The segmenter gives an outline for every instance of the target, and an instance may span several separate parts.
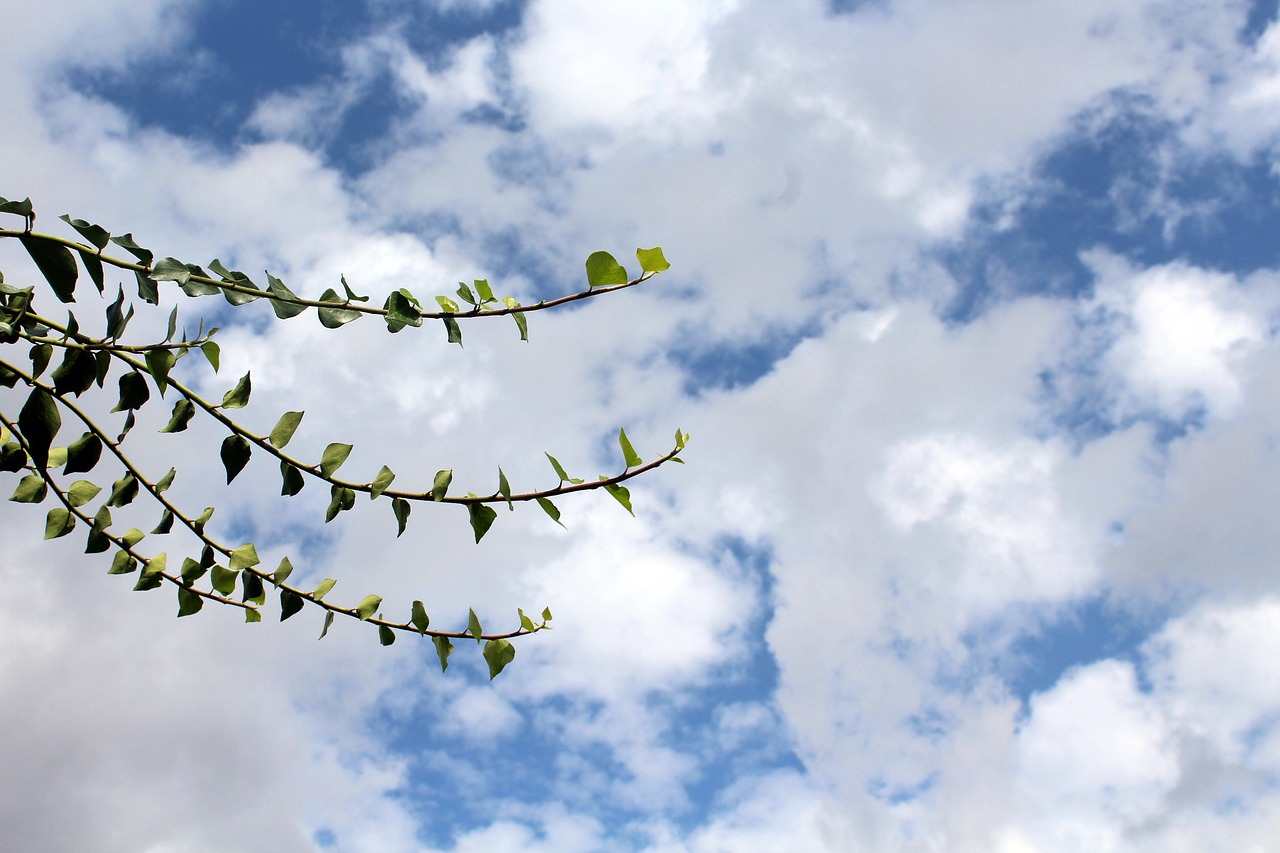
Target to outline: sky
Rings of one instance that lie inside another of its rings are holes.
[[[535,853],[781,851],[1264,851],[1280,827],[1280,277],[1280,31],[1275,0],[685,0],[612,5],[581,0],[387,0],[250,3],[245,0],[21,0],[6,5],[0,69],[0,196],[33,199],[38,229],[73,237],[56,216],[81,217],[173,257],[276,275],[305,296],[347,281],[376,298],[404,286],[425,300],[477,277],[527,303],[585,288],[584,258],[605,249],[636,271],[634,248],[662,246],[672,268],[635,289],[531,316],[528,343],[506,319],[470,323],[460,349],[434,324],[392,336],[374,319],[328,331],[308,317],[276,323],[266,306],[213,307],[173,296],[130,328],[162,331],[170,306],[220,325],[221,372],[183,366],[195,386],[218,395],[251,368],[254,392],[243,422],[265,433],[283,410],[306,410],[298,452],[354,443],[346,470],[373,473],[389,460],[406,483],[452,467],[456,489],[489,492],[499,464],[516,488],[553,486],[545,451],[585,478],[619,469],[619,426],[646,460],[668,450],[677,427],[692,435],[684,459],[631,483],[635,519],[602,493],[559,501],[564,530],[533,508],[504,512],[479,546],[457,507],[418,506],[402,538],[385,506],[364,501],[326,526],[322,489],[279,499],[277,467],[258,458],[226,489],[213,426],[137,443],[150,470],[180,469],[172,493],[187,506],[217,505],[216,532],[292,558],[300,578],[338,578],[334,596],[381,595],[390,614],[422,598],[435,624],[464,628],[469,607],[491,628],[549,606],[554,630],[518,640],[515,662],[492,683],[478,651],[460,646],[443,674],[427,641],[382,646],[367,625],[336,623],[322,643],[318,613],[253,625],[219,607],[179,620],[168,593],[134,593],[73,539],[41,542],[39,507],[0,505],[0,848],[11,851]],[[21,249],[0,240],[6,282],[35,280]]]

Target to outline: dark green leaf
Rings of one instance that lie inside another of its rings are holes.
[[[242,601],[262,605],[265,601],[265,593],[263,581],[261,576],[251,571],[243,571],[241,575],[242,589]]]
[[[128,251],[140,260],[143,265],[149,266],[154,256],[152,252],[140,246],[135,242],[131,233],[112,237],[111,242],[115,243]]]
[[[511,315],[516,323],[520,332],[520,338],[523,342],[528,340],[527,316],[522,312],[515,312]],[[514,308],[519,307],[518,301],[511,297],[506,297],[502,300],[507,308]]]
[[[122,336],[129,322],[134,315],[133,307],[129,306],[127,314],[123,313],[124,300],[123,289],[120,285],[116,300],[106,308],[106,330],[109,338],[118,339]]]
[[[289,590],[281,590],[280,595],[281,610],[280,621],[284,621],[303,609],[305,601],[301,596]]]
[[[345,275],[340,275],[340,281],[344,289],[348,301],[367,302],[370,298],[367,296],[359,296],[355,294],[348,284],[345,278]]]
[[[364,597],[356,606],[355,610],[357,615],[361,621],[366,621],[376,613],[383,599],[379,596],[370,594]]]
[[[355,493],[352,489],[334,485],[331,489],[331,500],[326,512],[325,522],[327,523],[333,520],[340,512],[353,509],[355,501]]]
[[[378,474],[372,482],[370,494],[371,499],[375,499],[385,492],[386,490],[394,480],[396,475],[390,468],[384,465],[380,470]]]
[[[191,273],[185,264],[173,257],[165,257],[155,262],[148,275],[149,279],[156,282],[167,281],[173,281],[180,285],[186,284],[190,279]]]
[[[597,251],[589,256],[586,262],[586,270],[589,284],[591,288],[627,283],[629,279],[627,272],[610,253],[602,251]]]
[[[161,535],[170,533],[175,519],[172,511],[165,509],[162,513],[161,520],[151,532],[154,535]]]
[[[34,219],[34,215],[31,202],[29,198],[19,201],[0,198],[0,213],[10,213],[22,216],[27,222],[25,227],[30,228],[30,221]]]
[[[446,469],[437,472],[434,479],[432,491],[432,499],[437,502],[441,501],[446,495],[449,486],[452,480],[452,469]]]
[[[483,651],[483,655],[488,664],[490,679],[493,680],[515,657],[515,646],[503,638],[486,641]]]
[[[406,528],[407,520],[410,514],[411,508],[410,504],[402,498],[397,497],[392,500],[392,509],[397,521],[398,527],[397,538],[402,535]]]
[[[321,324],[330,329],[336,329],[359,318],[362,312],[350,309],[337,307],[322,307],[317,311]],[[339,303],[340,301],[337,293],[331,289],[326,289],[319,301],[329,303]]]
[[[620,428],[618,440],[619,444],[624,456],[625,464],[628,469],[642,465],[642,460],[635,451],[625,433],[625,430]]]
[[[16,441],[11,441],[0,447],[0,471],[11,472],[16,472],[22,469],[27,463],[27,455]]]
[[[171,350],[164,349],[148,350],[145,355],[146,363],[161,395],[163,398],[168,382],[168,375],[176,360]]]
[[[248,372],[240,379],[236,386],[225,394],[222,404],[222,408],[228,409],[243,408],[248,404],[251,392],[251,372]]]
[[[120,376],[119,381],[119,400],[112,412],[137,410],[149,400],[150,391],[143,375],[137,371],[131,371]]]
[[[432,641],[435,646],[439,660],[441,664],[442,672],[447,670],[449,657],[453,652],[453,644],[449,638],[441,636],[433,636]]]
[[[286,446],[293,436],[304,415],[301,411],[289,411],[282,415],[268,437],[269,442],[276,448],[282,448]]]
[[[149,304],[155,305],[159,305],[159,293],[157,283],[151,279],[142,271],[135,271],[135,277],[137,284],[139,297]]]
[[[109,232],[97,225],[91,224],[81,219],[72,219],[66,213],[58,217],[71,226],[88,242],[99,250],[105,248],[110,240]]]
[[[52,354],[53,349],[51,345],[47,344],[39,344],[32,346],[29,352],[29,357],[32,363],[32,376],[36,378],[41,376],[49,364]]]
[[[51,510],[47,514],[44,539],[58,538],[67,534],[75,527],[75,518],[67,509],[59,507]]]
[[[184,431],[187,427],[195,412],[195,405],[189,400],[184,398],[176,401],[173,409],[171,418],[165,427],[161,428],[158,432],[165,433],[172,433]]]
[[[651,249],[636,249],[636,255],[642,270],[645,272],[660,273],[670,268],[670,264],[666,261],[661,247],[655,247]]]
[[[411,608],[411,622],[420,633],[425,633],[429,626],[430,622],[429,618],[422,601],[418,600],[413,600]]]
[[[469,519],[475,535],[475,540],[477,544],[489,530],[498,513],[490,507],[480,503],[471,503],[467,505],[469,515]]]
[[[52,240],[27,234],[19,235],[20,241],[61,302],[68,303],[75,301],[74,292],[78,274],[78,270],[73,254],[66,246]]]
[[[32,474],[23,477],[9,501],[25,503],[41,503],[47,495],[48,487],[46,481],[40,476]]]
[[[142,572],[134,588],[135,591],[143,591],[158,588],[162,582],[161,574],[165,571],[167,554],[161,553],[143,563]]]
[[[125,437],[134,426],[136,422],[134,410],[129,410],[126,417],[120,433],[117,437],[116,442],[118,444],[123,441]]]
[[[177,616],[182,617],[194,614],[200,611],[203,605],[203,597],[184,586],[179,585],[178,588],[178,594],[179,608]]]
[[[323,452],[320,465],[322,476],[327,479],[331,477],[346,460],[352,449],[353,445],[334,442],[328,445]]]
[[[390,294],[384,305],[387,312],[385,318],[390,332],[395,333],[407,326],[420,327],[423,321],[420,304],[408,291],[403,288]]]
[[[283,481],[281,494],[284,496],[292,496],[297,494],[302,489],[305,484],[305,480],[300,471],[292,465],[285,461],[281,461],[280,465]]]
[[[65,349],[62,362],[51,374],[57,394],[73,393],[78,396],[91,387],[96,379],[96,360],[91,352],[75,347]]]
[[[462,300],[473,306],[477,304],[477,300],[470,288],[464,283],[460,282],[456,293]]]
[[[307,306],[296,304],[297,296],[280,280],[267,272],[268,290],[273,296],[271,303],[273,310],[279,319],[288,319],[305,311]]]
[[[221,443],[220,456],[226,471],[228,485],[241,472],[249,460],[251,453],[251,448],[247,440],[238,435],[230,435]]]
[[[54,398],[41,388],[37,387],[32,390],[19,414],[18,425],[27,444],[27,451],[31,457],[33,464],[38,468],[46,468],[48,460],[48,452],[53,439],[61,427],[61,419]]]
[[[196,561],[188,557],[184,559],[180,577],[184,584],[190,585],[204,576],[207,570]]]
[[[456,343],[462,346],[462,336],[461,329],[457,321],[450,317],[441,318],[447,330],[447,339],[449,343]]]
[[[385,625],[379,625],[378,630],[379,640],[382,646],[389,646],[393,644],[396,638],[394,630]]]

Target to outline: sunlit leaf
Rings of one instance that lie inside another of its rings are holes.
[[[268,437],[269,442],[276,448],[282,448],[286,446],[293,436],[305,413],[301,411],[288,411],[282,415]]]
[[[375,499],[385,492],[394,480],[396,476],[389,467],[384,465],[380,470],[378,474],[372,482],[370,491],[371,499]]]
[[[544,497],[539,497],[535,499],[539,505],[552,520],[564,528],[564,526],[560,519],[560,513],[557,507],[548,499]]]
[[[312,598],[319,602],[336,584],[336,580],[331,578],[327,578],[315,588],[312,594]]]
[[[634,516],[634,512],[631,503],[629,490],[625,487],[621,485],[605,483],[602,487],[621,504],[628,512]]]
[[[627,272],[610,253],[602,251],[598,251],[591,254],[586,261],[586,271],[590,288],[628,283],[629,279]]]
[[[48,489],[46,481],[40,476],[32,474],[23,477],[14,493],[8,500],[23,503],[40,503],[46,498]]]
[[[431,494],[434,501],[439,502],[445,497],[449,486],[452,480],[452,469],[445,469],[437,472],[434,479]]]
[[[625,464],[627,468],[636,467],[642,465],[642,460],[635,451],[626,435],[625,430],[620,428],[618,439],[619,444],[624,456]]]
[[[483,631],[479,620],[473,609],[469,609],[468,624],[468,631],[476,640],[478,644],[481,640]]]
[[[212,567],[210,575],[210,582],[213,589],[225,596],[231,595],[234,591],[237,579],[238,572],[220,565],[216,565]]]
[[[355,607],[355,612],[361,621],[367,620],[375,614],[382,601],[382,597],[371,594],[364,597]]]
[[[325,616],[322,631],[318,638],[318,641],[324,639],[329,629],[333,623],[335,615],[333,611],[328,611]]]
[[[441,636],[433,636],[432,639],[434,645],[442,668],[442,672],[447,670],[449,657],[453,652],[454,648],[453,644],[449,638]]]
[[[419,600],[413,600],[411,608],[411,622],[420,633],[425,633],[429,626],[430,621],[423,602]]]
[[[322,475],[326,478],[330,478],[346,460],[352,450],[353,445],[334,442],[328,445],[324,450],[320,464]]]
[[[649,249],[637,248],[636,255],[642,270],[646,272],[657,273],[665,271],[670,268],[670,264],[666,261],[660,246]]]
[[[223,396],[222,408],[228,409],[243,408],[248,404],[251,393],[251,372],[247,372],[232,389]]]
[[[406,528],[407,520],[411,511],[411,505],[404,499],[398,497],[393,499],[392,504],[392,509],[398,524],[397,538],[402,535]]]
[[[67,500],[74,507],[84,506],[101,492],[101,487],[89,481],[81,479],[74,482],[66,491]]]
[[[488,664],[490,679],[493,680],[514,659],[516,651],[514,645],[504,639],[494,639],[486,642],[483,651],[483,656]]]
[[[255,566],[261,563],[253,543],[247,543],[233,550],[230,556],[230,568],[233,570],[238,570]]]
[[[75,518],[67,509],[59,507],[51,510],[47,515],[44,536],[46,540],[60,537],[69,533],[75,526]]]

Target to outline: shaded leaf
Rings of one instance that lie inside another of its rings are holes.
[[[397,538],[402,535],[406,528],[407,520],[411,511],[411,506],[407,501],[398,497],[393,499],[392,504],[392,509],[397,521],[398,527]]]
[[[179,607],[177,615],[179,618],[197,613],[202,609],[204,598],[186,587],[180,585],[178,588],[178,597]]]
[[[476,640],[479,644],[483,633],[480,622],[473,609],[469,609],[468,624],[468,631]]]
[[[621,504],[630,514],[634,516],[634,512],[631,503],[629,490],[625,487],[618,484],[606,484],[602,487]]]
[[[267,272],[268,289],[272,296],[271,303],[273,310],[278,318],[287,319],[297,315],[306,310],[306,306],[296,304],[297,296],[280,280]]]
[[[184,559],[180,577],[184,584],[190,585],[204,576],[207,570],[196,561],[188,557]]]
[[[127,505],[135,499],[139,490],[139,484],[133,475],[128,473],[113,483],[112,493],[106,503],[107,507],[122,507]]]
[[[201,344],[200,348],[206,359],[212,367],[215,373],[219,372],[220,360],[220,347],[216,342],[210,340]]]
[[[67,447],[67,461],[63,470],[64,474],[88,472],[94,468],[100,459],[103,445],[101,440],[93,433],[85,432],[82,436]]]
[[[281,461],[280,465],[283,482],[282,485],[281,495],[286,496],[292,496],[297,494],[302,489],[305,484],[305,479],[300,471],[295,467],[286,461]]]
[[[341,512],[353,509],[355,501],[355,492],[351,489],[335,485],[331,487],[331,500],[326,512],[325,523],[330,522]]]
[[[243,408],[248,404],[251,393],[251,372],[248,372],[239,380],[235,387],[225,394],[221,406],[227,409]]]
[[[39,386],[32,390],[19,414],[18,425],[27,445],[27,452],[36,468],[46,468],[48,460],[48,452],[53,439],[61,427],[61,420],[54,398]]]
[[[431,494],[434,501],[439,502],[446,496],[448,488],[452,480],[452,469],[445,469],[437,472],[434,479]]]
[[[260,605],[265,602],[265,592],[262,577],[253,571],[243,571],[241,575],[242,591],[242,601],[248,602]]]
[[[305,601],[301,596],[287,589],[280,592],[281,613],[280,617],[280,621],[284,621],[303,609]]]
[[[230,596],[234,591],[238,573],[226,567],[219,565],[214,565],[211,570],[210,579],[212,588],[224,596]]]
[[[47,495],[48,487],[46,481],[40,476],[32,474],[23,477],[15,491],[9,500],[14,502],[27,503],[41,503]]]
[[[499,467],[499,479],[498,492],[506,500],[509,510],[513,510],[514,508],[511,498],[511,490],[510,485],[501,467]]]
[[[220,456],[226,471],[228,485],[243,470],[251,455],[251,447],[245,439],[238,435],[230,435],[221,443]]]
[[[359,318],[362,314],[357,310],[335,307],[321,307],[317,311],[321,324],[330,329],[336,329]],[[318,301],[330,303],[340,303],[337,292],[331,289],[326,289]]]
[[[175,519],[174,515],[171,510],[165,509],[162,513],[161,520],[151,532],[152,534],[161,535],[170,533]]]
[[[433,636],[432,641],[435,646],[438,657],[441,664],[442,672],[447,670],[449,657],[453,652],[453,644],[449,638],[441,636]]]
[[[133,411],[144,405],[150,399],[150,391],[143,375],[137,371],[131,371],[120,376],[119,381],[119,400],[112,412],[126,411]]]
[[[163,398],[168,382],[168,375],[176,360],[171,350],[165,349],[160,350],[148,350],[145,355],[146,363],[161,395]]]
[[[112,565],[108,571],[109,575],[127,574],[133,572],[137,567],[137,560],[131,555],[124,551],[118,551],[113,558]]]
[[[326,612],[321,634],[319,635],[318,640],[322,640],[326,636],[329,629],[333,623],[335,615],[333,611]]]
[[[320,464],[322,476],[329,479],[345,461],[353,448],[353,445],[334,442],[328,445],[324,450]]]
[[[548,499],[543,497],[539,497],[535,499],[539,505],[552,520],[564,528],[564,526],[560,519],[560,513],[557,507]]]
[[[268,438],[269,442],[276,448],[282,448],[286,446],[293,436],[304,415],[302,411],[290,411],[283,414],[272,430]]]
[[[75,301],[74,292],[78,274],[78,269],[72,252],[65,246],[57,242],[27,234],[19,235],[20,241],[60,301],[66,304]]]
[[[89,243],[99,250],[105,248],[110,240],[110,235],[107,230],[81,219],[72,219],[67,213],[58,217],[73,228]]]
[[[493,680],[515,657],[515,647],[508,640],[502,639],[488,640],[484,645],[483,656],[488,664],[490,679]]]
[[[380,645],[387,646],[392,645],[396,639],[394,630],[385,625],[379,625],[378,630]]]
[[[497,515],[496,511],[484,504],[478,503],[471,503],[467,505],[470,523],[474,532],[477,545],[490,528]]]
[[[62,537],[70,532],[75,526],[75,518],[67,509],[59,507],[51,510],[47,515],[44,536],[45,540]]]
[[[396,476],[388,466],[384,465],[376,476],[371,485],[371,499],[375,499],[385,492],[385,491],[394,480]]]
[[[411,621],[415,628],[421,633],[425,633],[429,626],[430,621],[423,602],[419,600],[413,600],[411,608]]]
[[[195,412],[195,405],[189,400],[184,398],[176,401],[172,411],[171,417],[167,424],[158,431],[161,433],[172,433],[185,431]]]
[[[62,362],[51,374],[57,394],[73,393],[78,396],[91,387],[96,379],[96,359],[92,353],[76,347],[69,347],[65,350]]]

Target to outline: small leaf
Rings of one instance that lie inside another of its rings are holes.
[[[552,614],[548,607],[543,610],[541,614],[545,624],[545,622],[550,622],[553,618]]]
[[[248,543],[233,550],[230,557],[230,568],[234,571],[257,566],[260,562],[254,543]]]
[[[47,495],[47,483],[42,477],[32,474],[24,477],[9,500],[22,503],[41,503]]]
[[[153,535],[161,535],[170,533],[175,519],[174,515],[171,510],[165,509],[162,513],[161,520],[151,532]]]
[[[483,633],[480,622],[473,609],[469,609],[468,626],[468,631],[476,640],[479,644]]]
[[[150,559],[143,562],[142,572],[134,588],[135,591],[143,591],[158,588],[162,582],[161,576],[166,567],[167,554],[161,553]]]
[[[248,404],[251,392],[251,381],[250,372],[246,372],[234,388],[225,394],[222,404],[222,408],[231,409],[244,407]]]
[[[391,628],[385,625],[379,625],[378,630],[379,640],[382,646],[389,646],[393,644],[396,638],[395,633]]]
[[[293,570],[293,566],[287,556],[282,558],[276,570],[271,576],[272,582],[278,586],[283,583],[289,577]]]
[[[255,607],[250,607],[244,609],[246,623],[260,623],[262,618],[259,609]]]
[[[298,298],[280,279],[266,272],[268,283],[268,290],[272,294],[271,305],[277,317],[281,319],[288,319],[305,311],[307,306],[295,303]]]
[[[520,338],[523,342],[528,340],[527,318],[524,312],[517,312],[511,314],[520,332]],[[503,301],[507,308],[514,308],[519,307],[519,304],[513,297],[505,297]]]
[[[231,595],[234,591],[238,573],[228,568],[216,564],[212,569],[210,576],[211,585],[214,590],[225,596]]]
[[[439,502],[446,496],[447,490],[452,480],[452,469],[446,469],[437,472],[435,476],[431,493],[434,501]]]
[[[515,657],[515,647],[508,640],[502,639],[488,640],[484,645],[483,655],[488,664],[490,679],[493,680]]]
[[[382,597],[370,594],[364,597],[356,606],[355,610],[357,615],[361,621],[366,621],[375,614],[382,601]]]
[[[181,570],[181,579],[183,583],[189,585],[200,579],[206,573],[206,569],[196,561],[188,557],[183,560],[183,566]]]
[[[564,526],[560,519],[560,513],[558,509],[549,499],[542,497],[536,498],[538,504],[551,519],[562,527]]]
[[[583,479],[579,478],[570,478],[556,458],[550,454],[544,452],[551,463],[561,483],[566,482],[576,485],[583,483]]]
[[[42,469],[47,467],[49,447],[61,426],[61,419],[54,399],[43,388],[37,387],[32,390],[19,414],[18,425],[27,444],[27,451],[36,467]]]
[[[457,321],[450,317],[441,318],[447,330],[447,339],[449,343],[456,343],[462,346],[462,336],[461,329]]]
[[[327,578],[319,584],[313,592],[311,597],[317,601],[321,600],[334,586],[337,582],[335,579]]]
[[[88,242],[99,250],[105,248],[110,240],[109,232],[97,225],[91,224],[81,219],[72,219],[68,214],[63,214],[59,218],[71,226]]]
[[[148,276],[150,280],[157,282],[164,281],[173,281],[180,285],[186,284],[190,279],[191,273],[185,264],[172,257],[165,257],[155,262]]]
[[[407,520],[410,514],[411,508],[410,504],[404,499],[398,497],[393,499],[392,504],[392,509],[397,521],[398,527],[397,538],[402,535],[406,528]]]
[[[179,618],[197,613],[202,609],[204,598],[186,587],[179,585],[178,592],[179,609],[177,615]]]
[[[637,248],[636,255],[642,270],[651,273],[660,273],[670,268],[670,264],[666,260],[660,246],[649,249]]]
[[[155,492],[162,493],[170,488],[176,474],[176,469],[172,468],[155,484]]]
[[[433,636],[432,640],[435,647],[441,664],[442,672],[447,670],[449,657],[453,652],[453,644],[449,638],[441,636]]]
[[[282,448],[286,446],[293,436],[304,415],[303,411],[288,411],[282,415],[268,437],[269,442],[276,448]]]
[[[29,357],[32,363],[32,376],[38,378],[43,374],[49,363],[51,358],[53,349],[51,345],[47,344],[40,344],[32,347],[29,353]]]
[[[378,474],[372,482],[370,491],[371,499],[375,499],[385,492],[396,476],[392,470],[384,464]]]
[[[425,633],[429,626],[430,622],[429,618],[422,601],[418,600],[414,600],[411,609],[411,621],[415,628],[421,633]]]
[[[323,454],[320,465],[322,476],[328,480],[341,465],[345,462],[353,448],[351,444],[335,443],[328,444]]]
[[[185,431],[195,412],[195,405],[189,400],[184,398],[176,401],[169,422],[158,431],[162,433],[172,433]]]
[[[113,558],[112,565],[107,573],[110,575],[127,574],[133,572],[137,566],[137,559],[125,551],[118,551]]]
[[[330,522],[341,512],[353,509],[355,501],[355,493],[352,489],[334,485],[331,489],[331,500],[326,512],[325,523]]]
[[[305,484],[305,480],[300,471],[288,462],[282,460],[280,465],[283,481],[281,494],[284,496],[292,496],[297,494],[302,489]]]
[[[511,491],[509,483],[501,467],[499,467],[499,482],[498,491],[506,501],[510,511],[514,509],[511,499]]]
[[[74,291],[78,275],[78,269],[72,252],[62,244],[28,234],[19,235],[20,241],[50,285],[58,299],[64,303],[75,302]]]
[[[625,430],[620,428],[618,440],[625,459],[625,464],[628,469],[642,465],[642,460],[635,451],[625,433]]]
[[[220,347],[215,341],[209,340],[200,345],[200,349],[213,369],[216,374],[219,371],[220,359]]]
[[[326,614],[321,634],[319,635],[318,640],[324,639],[329,629],[333,623],[335,615],[333,611],[328,611]]]
[[[634,517],[634,513],[631,503],[629,490],[625,487],[620,485],[607,483],[602,487],[611,495]]]
[[[348,301],[368,302],[370,296],[359,296],[355,294],[348,284],[344,274],[340,276],[340,281],[344,289]]]
[[[467,505],[470,523],[474,532],[477,545],[490,528],[497,515],[496,511],[484,504],[478,503],[471,503]]]
[[[251,571],[245,571],[241,573],[242,591],[242,601],[262,605],[265,601],[265,591],[262,577],[258,574]]]
[[[74,507],[84,506],[101,492],[101,487],[87,480],[77,480],[67,489],[66,494],[69,503]]]
[[[111,242],[115,243],[128,251],[140,260],[143,265],[149,266],[154,256],[151,251],[140,246],[134,241],[132,233],[125,233],[127,234],[112,237]]]
[[[284,621],[303,609],[305,601],[301,596],[287,589],[280,592],[281,613],[280,617],[280,621]]]
[[[360,317],[360,311],[336,307],[323,307],[318,309],[317,313],[320,321],[326,328],[335,329],[355,320]],[[326,289],[322,295],[319,301],[329,303],[340,303],[338,295],[333,289]]]
[[[119,377],[119,400],[112,412],[127,411],[133,411],[144,405],[150,399],[150,392],[144,377],[139,371],[131,371]]]
[[[522,608],[518,608],[518,613],[520,624],[524,630],[532,632],[536,630],[536,626],[532,619],[525,614]]]
[[[589,256],[586,262],[586,269],[590,288],[628,283],[629,279],[627,272],[610,253],[602,251],[597,251]]]
[[[246,465],[251,455],[251,447],[245,439],[238,435],[230,435],[222,442],[220,454],[227,476],[227,483],[230,484]]]
[[[131,548],[145,538],[145,534],[139,528],[129,528],[120,538],[126,548]]]
[[[176,360],[171,350],[148,350],[145,356],[146,363],[161,395],[163,398],[168,382],[168,375]]]
[[[59,507],[51,510],[47,514],[44,539],[58,538],[67,534],[75,527],[75,518],[67,509]]]
[[[442,295],[434,297],[443,312],[450,313],[457,313],[461,310],[458,305],[450,299]]]
[[[127,474],[113,483],[112,492],[105,505],[111,507],[124,507],[133,501],[139,492],[139,484],[132,474]]]

